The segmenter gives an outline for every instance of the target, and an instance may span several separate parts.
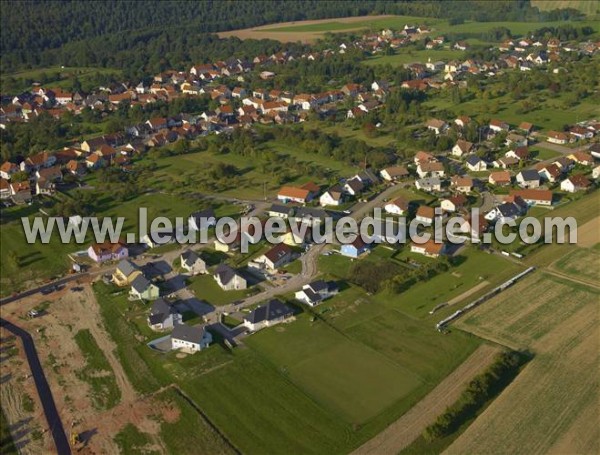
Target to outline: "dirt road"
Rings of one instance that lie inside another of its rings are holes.
[[[448,406],[456,401],[469,381],[475,376],[492,363],[495,356],[501,349],[490,345],[482,345],[453,372],[442,381],[437,387],[399,419],[379,434],[354,451],[352,455],[391,455],[396,454],[409,445],[422,433],[424,429],[436,419]]]

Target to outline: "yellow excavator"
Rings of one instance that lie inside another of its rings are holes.
[[[72,428],[70,435],[70,444],[73,449],[78,449],[76,450],[82,449],[83,445],[82,441],[78,432],[75,431],[74,432]]]

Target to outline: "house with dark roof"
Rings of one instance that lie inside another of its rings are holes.
[[[189,326],[185,324],[176,324],[173,329],[171,336],[172,350],[181,350],[181,351],[192,354],[208,347],[212,341],[212,337],[211,333],[207,331],[205,326]]]
[[[364,187],[364,186],[363,182],[358,178],[354,177],[351,179],[347,180],[343,188],[345,192],[353,196],[355,196],[359,194],[363,191]]]
[[[151,282],[142,274],[139,274],[131,283],[131,287],[129,295],[131,299],[146,300],[156,300],[159,296],[159,289],[156,285]]]
[[[197,253],[191,250],[187,250],[182,252],[180,256],[181,267],[192,275],[202,274],[207,273],[206,263]]]
[[[268,327],[290,320],[294,316],[292,308],[291,308],[277,299],[273,299],[266,303],[256,308],[251,313],[244,317],[243,325],[253,332],[257,331],[263,328]]]
[[[295,293],[295,298],[300,301],[314,307],[323,301],[337,294],[339,291],[337,284],[333,281],[318,280],[303,286],[302,290]]]
[[[171,304],[162,298],[158,298],[153,302],[150,314],[148,316],[148,325],[153,330],[159,331],[171,329],[176,325],[182,323],[182,315],[177,310],[174,305]]]
[[[220,264],[215,270],[213,276],[215,280],[223,290],[242,290],[247,288],[247,283],[246,279],[241,276],[236,270],[226,264]]]
[[[196,231],[200,231],[204,229],[207,229],[212,226],[216,225],[216,218],[214,210],[210,208],[206,209],[192,213],[188,219],[188,224],[189,228]]]
[[[528,170],[523,170],[519,172],[516,176],[516,181],[518,185],[522,188],[536,188],[540,186],[540,176],[538,172],[534,169],[526,169]]]
[[[475,155],[470,155],[467,159],[465,163],[468,169],[473,172],[485,171],[487,168],[487,163]]]

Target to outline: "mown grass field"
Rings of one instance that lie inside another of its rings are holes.
[[[263,355],[303,390],[307,391],[312,398],[333,412],[341,415],[350,423],[360,424],[381,412],[396,401],[410,394],[421,382],[420,378],[408,369],[393,363],[381,354],[367,348],[359,342],[353,342],[324,323],[319,321],[311,322],[307,315],[302,315],[296,322],[259,333],[248,338],[247,344]],[[377,371],[377,375],[373,375],[372,371]]]
[[[596,373],[600,358],[599,340],[600,322],[598,302],[600,295],[599,288],[586,286],[539,271],[476,309],[457,324],[460,328],[509,346],[530,350],[536,356],[517,378],[463,434],[450,447],[447,453],[499,453],[499,448],[505,453],[597,453],[600,449],[600,429],[597,425],[599,415],[597,404],[600,397],[600,380]]]
[[[175,421],[162,421],[160,428],[160,436],[169,452],[184,455],[193,455],[200,453],[235,454],[234,449],[222,437],[191,404],[173,389],[168,389],[157,396],[169,406],[173,406],[180,413]]]
[[[407,290],[398,294],[382,291],[373,296],[373,300],[391,308],[397,309],[412,317],[435,319],[439,318],[439,314],[430,317],[428,312],[437,305],[448,301],[464,293],[484,281],[489,283],[478,292],[469,298],[473,299],[526,268],[499,256],[490,254],[470,247],[464,249],[458,254],[457,265],[451,268],[448,272],[440,274],[427,281],[420,281]],[[320,256],[319,261],[320,269],[338,277],[344,279],[348,278],[353,261],[336,253],[330,256]],[[367,256],[360,261],[378,261],[382,259],[382,255],[388,255],[387,260],[403,265],[395,258],[408,256],[418,262],[427,262],[433,260],[410,252],[406,245],[398,254],[379,245]]]

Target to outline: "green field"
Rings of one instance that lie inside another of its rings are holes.
[[[436,24],[443,21],[437,19],[409,16],[375,17],[365,17],[364,20],[356,21],[336,21],[335,19],[330,21],[311,24],[304,24],[292,25],[281,27],[268,29],[269,32],[319,32],[338,31],[352,30],[364,28],[374,29],[393,28],[401,29],[407,24],[414,24],[419,25],[428,24]]]
[[[543,11],[545,11],[562,8],[570,8],[577,9],[589,16],[592,16],[600,14],[600,0],[532,0],[531,5]]]
[[[413,25],[428,25],[432,30],[431,35],[450,33],[460,33],[479,34],[498,27],[507,27],[514,36],[523,36],[536,29],[547,27],[554,27],[565,24],[565,21],[541,22],[512,22],[508,21],[486,22],[465,21],[463,24],[449,25],[448,21],[441,19],[405,16],[395,16],[391,17],[367,17],[363,20],[350,22],[332,19],[331,21],[312,24],[304,24],[300,23],[283,27],[263,29],[267,32],[297,33],[300,40],[303,33],[312,33],[341,32],[362,29],[367,29],[379,31],[387,28],[400,31],[406,24]],[[590,20],[572,22],[576,26],[598,25],[594,21]],[[595,11],[589,12],[596,15],[598,7]],[[585,7],[589,10],[594,8]],[[580,1],[575,3],[585,3]]]
[[[75,334],[74,338],[78,346],[85,358],[85,367],[75,373],[78,377],[89,384],[91,388],[91,399],[94,405],[98,409],[110,409],[120,402],[121,394],[115,378],[114,373],[108,361],[98,346],[90,331],[86,329],[80,331]]]
[[[599,362],[598,337],[600,325],[600,314],[598,310],[599,290],[538,271],[520,283],[487,302],[459,321],[457,325],[463,329],[506,345],[525,349],[533,354],[533,359],[514,381],[489,407],[445,452],[450,454],[473,453],[493,453],[501,446],[506,453],[598,453],[600,437],[598,423],[598,409],[599,389],[597,370]]]
[[[358,342],[353,342],[322,322],[311,322],[309,316],[303,315],[294,323],[258,333],[247,339],[247,344],[264,356],[317,402],[332,411],[341,415],[350,423],[360,424],[378,414],[398,400],[407,396],[421,383],[420,378],[409,370],[393,363],[377,352],[369,349]]]
[[[465,51],[449,49],[417,50],[409,49],[400,49],[396,55],[378,55],[370,57],[363,62],[367,65],[379,65],[388,64],[394,66],[398,66],[417,62],[421,63],[425,63],[430,60],[433,62],[440,60],[445,61],[456,59],[460,59],[464,57]]]
[[[160,428],[160,436],[170,453],[182,455],[194,455],[198,453],[208,453],[231,454],[236,452],[222,437],[191,404],[173,389],[169,389],[156,396],[161,400],[179,411],[179,415],[176,421],[162,421]]]
[[[576,248],[568,254],[559,259],[553,266],[554,267],[564,273],[571,276],[576,279],[579,278],[586,280],[592,283],[596,283],[600,282],[600,252],[590,249]]]
[[[87,90],[94,88],[88,85],[88,81],[96,75],[113,75],[118,78],[122,74],[120,70],[113,68],[91,67],[63,67],[55,66],[22,71],[12,73],[2,74],[0,78],[0,82],[4,88],[4,84],[14,84],[22,90],[30,89],[32,85],[25,83],[28,81],[39,82],[44,79],[51,81],[43,85],[49,88],[62,88],[69,87],[75,77],[82,83],[82,87]],[[9,82],[9,79],[15,79],[15,83]]]
[[[592,118],[598,116],[597,99],[597,94],[589,96],[572,107],[566,107],[564,103],[570,92],[563,92],[557,95],[540,92],[536,99],[539,105],[535,110],[525,113],[518,113],[521,102],[515,102],[509,94],[503,95],[493,99],[482,100],[477,98],[459,103],[453,102],[448,91],[436,93],[434,97],[424,103],[425,106],[438,110],[449,110],[456,115],[466,115],[476,118],[496,118],[501,119],[514,126],[518,126],[521,122],[526,121],[532,123],[538,128],[546,130],[562,130],[563,125],[575,123],[583,119]]]

